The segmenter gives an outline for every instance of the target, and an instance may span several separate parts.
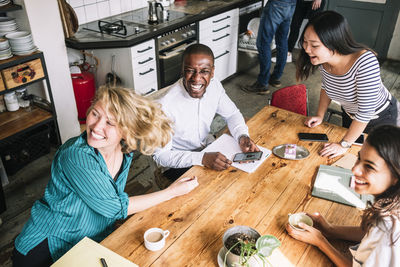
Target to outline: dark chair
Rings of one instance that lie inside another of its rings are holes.
[[[340,117],[341,119],[342,115],[342,111],[340,111],[330,108],[328,108],[326,114],[326,121],[329,122],[330,122],[330,120],[332,117],[332,115],[336,115]]]
[[[281,108],[306,116],[308,115],[308,98],[306,86],[303,84],[294,85],[285,87],[278,90],[272,93],[271,99],[269,105],[274,106]]]

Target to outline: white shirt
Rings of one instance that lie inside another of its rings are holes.
[[[201,98],[192,98],[185,89],[181,78],[176,82],[165,96],[159,100],[165,113],[173,122],[173,126],[174,134],[170,143],[163,148],[156,150],[153,158],[159,166],[174,168],[181,168],[190,167],[194,165],[202,165],[202,160],[204,153],[200,151],[206,146],[211,124],[215,115],[218,114],[224,118],[233,137],[238,140],[241,135],[248,135],[248,128],[245,123],[244,119],[238,108],[226,94],[222,85],[216,78],[212,78],[204,94]]]
[[[353,266],[374,267],[391,267],[400,266],[400,222],[396,219],[394,225],[389,217],[385,217],[384,223],[381,223],[377,226],[371,228],[366,236],[365,235],[360,244],[349,248],[353,256]],[[396,241],[392,247],[391,242],[391,235],[389,229],[393,228],[394,233],[392,238]]]

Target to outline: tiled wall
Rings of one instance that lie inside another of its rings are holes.
[[[66,0],[73,8],[78,18],[79,24],[82,24],[93,21],[110,16],[115,15],[132,10],[142,8],[147,6],[147,0]]]

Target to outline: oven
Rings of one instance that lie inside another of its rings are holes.
[[[192,24],[181,27],[169,32],[165,33],[161,35],[156,38],[156,47],[158,48],[159,72],[159,87],[160,89],[170,85],[177,81],[181,77],[182,63],[182,55],[185,49],[189,46],[197,42],[197,28],[196,23],[192,23]]]

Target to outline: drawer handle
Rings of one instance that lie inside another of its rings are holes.
[[[143,61],[138,62],[139,64],[143,64],[152,60],[154,59],[151,57],[149,57],[149,58]]]
[[[152,49],[152,47],[150,46],[142,50],[137,50],[138,53],[142,53]]]
[[[231,34],[226,33],[228,34],[225,34],[225,35],[215,39],[212,39],[212,41],[217,41],[224,38],[229,36]]]
[[[150,89],[152,90],[150,90],[143,95],[147,95],[157,90],[153,88]]]
[[[229,54],[229,52],[227,49],[225,52],[220,55],[216,56],[215,59],[217,59],[227,54]]]
[[[147,74],[153,71],[155,70],[152,68],[150,68],[150,69],[144,72],[141,72],[138,74],[143,75]]]
[[[217,32],[230,27],[229,23],[228,25],[225,26],[219,29],[214,30],[211,32]]]
[[[231,17],[229,15],[225,17],[215,21],[211,21],[214,23],[217,23],[226,19],[229,19]]]

